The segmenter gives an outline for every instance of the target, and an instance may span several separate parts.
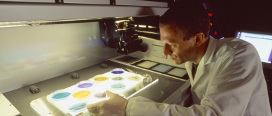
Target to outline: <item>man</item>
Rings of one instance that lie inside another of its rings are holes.
[[[209,29],[209,18],[203,7],[199,2],[192,0],[184,0],[179,3],[177,3],[164,14],[160,19],[160,28],[161,40],[164,44],[164,54],[169,56],[176,64],[180,64],[184,63],[187,71],[190,78],[193,103],[190,107],[185,107],[173,104],[157,103],[142,97],[137,97],[127,100],[115,94],[108,92],[109,100],[87,106],[90,112],[96,111],[96,106],[101,109],[104,109],[104,115],[111,115],[115,114],[119,115],[138,116],[271,116],[270,106],[268,96],[267,87],[262,69],[262,65],[256,49],[250,44],[236,38],[228,38],[217,40],[208,35]]]

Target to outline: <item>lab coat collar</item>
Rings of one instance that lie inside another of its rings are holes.
[[[210,64],[213,60],[214,56],[215,48],[216,50],[217,40],[211,36],[210,37],[208,47],[205,54],[201,60],[200,62],[203,61],[204,65]]]
[[[205,54],[201,60],[198,66],[197,71],[195,75],[195,78],[193,78],[192,73],[192,62],[186,62],[185,64],[186,70],[187,68],[188,75],[190,79],[192,87],[198,80],[199,80],[205,71],[205,65],[207,65],[211,63],[212,61],[213,63],[213,58],[217,43],[217,40],[214,38],[210,36],[210,38],[207,50]]]

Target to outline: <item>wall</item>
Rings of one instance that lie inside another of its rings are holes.
[[[223,0],[213,0],[215,1],[207,0],[201,0],[207,2],[211,4],[214,11],[217,22],[221,30],[224,37],[232,37],[236,36],[236,32],[239,31],[243,30],[260,32],[267,33],[272,33],[272,27],[271,29],[272,23],[272,11],[271,7],[272,1],[270,0],[239,0],[235,1]]]
[[[56,24],[52,25],[28,26],[22,27],[0,28],[0,89],[2,93],[9,91],[38,82],[51,78],[64,74],[101,62],[107,59],[116,55],[116,51],[104,46],[103,42],[101,41],[100,36],[99,26],[98,22],[91,22],[87,23]]]

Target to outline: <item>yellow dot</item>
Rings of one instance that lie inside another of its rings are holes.
[[[109,79],[108,77],[98,76],[100,77],[95,77],[94,80],[97,81],[105,81]]]
[[[81,91],[74,93],[72,96],[75,98],[82,99],[80,98],[85,98],[89,96],[90,96],[91,92],[89,91]]]
[[[136,81],[140,81],[142,79],[140,77],[136,76],[132,76],[128,77],[129,80]]]

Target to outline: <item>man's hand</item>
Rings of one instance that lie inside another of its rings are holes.
[[[88,104],[87,107],[90,113],[97,115],[108,116],[115,116],[113,115],[120,116],[125,116],[126,112],[126,107],[128,100],[122,97],[117,94],[113,93],[109,91],[106,91],[106,93],[109,98],[108,100],[107,100],[92,104]]]

